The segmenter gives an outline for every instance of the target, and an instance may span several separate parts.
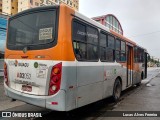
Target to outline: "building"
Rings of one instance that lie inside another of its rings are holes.
[[[2,13],[8,15],[13,15],[17,13],[18,11],[18,0],[2,0]]]
[[[64,3],[76,10],[78,11],[79,9],[79,0],[60,0],[60,3]]]
[[[0,14],[2,14],[2,0],[0,0]]]
[[[121,25],[119,21],[115,16],[111,14],[107,14],[107,15],[100,16],[92,18],[94,20],[102,24],[111,30],[112,30],[122,35],[123,35],[123,30]]]
[[[27,9],[33,8],[39,6],[41,6],[40,0],[18,0],[18,12],[20,12]]]
[[[9,15],[12,15],[22,11],[28,9],[40,6],[52,5],[64,3],[71,7],[72,8],[78,11],[79,7],[79,0],[0,0],[2,3],[2,12]]]
[[[7,17],[9,16],[1,15],[0,15],[0,58],[2,58],[3,54],[1,54],[2,53],[4,53],[4,50],[6,38],[6,33],[7,21]]]

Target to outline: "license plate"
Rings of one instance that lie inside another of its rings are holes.
[[[32,91],[32,86],[28,85],[22,85],[22,91],[32,92],[30,91]]]

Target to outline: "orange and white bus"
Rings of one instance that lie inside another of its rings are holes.
[[[9,18],[8,27],[7,39],[5,52],[4,77],[5,94],[10,97],[21,101],[53,110],[62,111],[69,111],[105,98],[113,95],[114,100],[118,100],[122,91],[136,84],[140,83],[142,79],[146,77],[147,73],[147,62],[146,58],[147,50],[139,46],[134,42],[112,31],[110,31],[104,26],[91,19],[88,18],[68,7],[62,4],[63,5],[39,7],[23,11]]]

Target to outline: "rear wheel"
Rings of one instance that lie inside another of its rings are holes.
[[[135,85],[139,86],[141,85],[141,82],[140,82]]]
[[[141,80],[145,79],[144,78],[143,71],[141,74]]]
[[[122,87],[121,83],[119,79],[116,79],[115,84],[114,82],[113,95],[113,99],[115,102],[119,100],[121,95]]]

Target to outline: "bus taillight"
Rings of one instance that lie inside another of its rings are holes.
[[[9,85],[8,76],[7,69],[7,65],[8,64],[4,63],[4,79],[7,86]]]
[[[62,69],[62,63],[60,63],[56,64],[56,65],[52,67],[51,75],[50,76],[49,91],[49,95],[52,95],[58,92],[60,88],[61,79]]]

